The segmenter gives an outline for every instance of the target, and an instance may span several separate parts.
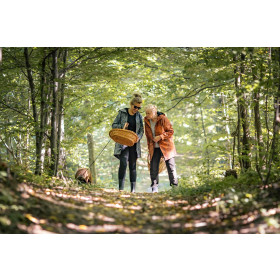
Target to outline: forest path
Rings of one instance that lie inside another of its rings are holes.
[[[223,198],[218,197],[211,199],[204,198],[201,202],[195,197],[187,199],[181,195],[174,195],[164,192],[154,194],[150,193],[136,193],[120,192],[114,189],[104,189],[87,186],[55,186],[47,188],[27,183],[19,183],[16,192],[5,192],[4,198],[9,202],[4,206],[2,200],[0,204],[1,208],[0,223],[2,233],[280,233],[279,225],[273,223],[273,217],[279,217],[279,211],[278,202],[273,199],[275,192],[279,194],[278,188],[271,188],[273,194],[265,193],[266,200],[260,197],[262,203],[234,205]],[[272,221],[268,222],[269,217]]]

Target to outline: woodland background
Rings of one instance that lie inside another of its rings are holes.
[[[229,73],[230,79],[234,78],[233,50],[238,50],[237,60],[241,60],[240,51],[246,50],[246,77],[251,77],[248,49],[243,46],[254,46],[254,50],[263,50],[263,60],[264,68],[276,69],[277,59],[272,60],[279,45],[277,1],[219,1],[151,1],[133,2],[125,0],[115,1],[50,1],[46,2],[30,0],[24,2],[15,0],[1,3],[1,42],[2,48],[1,65],[10,68],[10,76],[16,79],[10,89],[5,88],[12,80],[7,79],[2,92],[3,79],[1,71],[1,102],[8,91],[17,90],[13,96],[31,96],[27,79],[22,72],[21,89],[16,78],[21,70],[10,60],[4,57],[4,52],[14,49],[16,58],[21,57],[20,64],[26,75],[26,63],[24,58],[24,47],[28,46],[32,71],[41,68],[33,59],[32,47],[53,46],[82,47],[66,49],[76,50],[85,47],[124,47],[165,46],[182,47],[191,46],[193,50],[227,51],[229,60],[221,69],[225,73]],[[188,276],[197,279],[265,279],[274,279],[278,274],[277,265],[279,246],[279,235],[218,235],[214,234],[200,235],[120,235],[21,235],[1,234],[1,261],[4,278],[38,279],[49,279],[55,277],[73,279],[88,278],[90,274],[102,279],[131,279],[131,274],[136,279],[147,277],[166,279]],[[231,166],[217,168],[213,183],[204,179],[209,176],[193,172],[198,166],[185,165],[184,170],[191,170],[191,176],[195,176],[196,187],[192,188],[188,183],[189,176],[178,192],[190,199],[189,204],[197,204],[196,198],[204,202],[211,190],[217,190],[216,196],[221,199],[217,214],[222,220],[216,227],[224,232],[227,224],[237,223],[247,234],[254,221],[253,208],[257,209],[261,222],[261,233],[267,232],[267,223],[272,232],[277,232],[279,217],[275,212],[278,208],[279,194],[273,187],[260,190],[261,180],[255,165],[241,176],[241,164],[237,162],[237,147],[236,143],[234,164],[239,174],[239,180],[222,180],[223,172]],[[29,117],[20,116],[30,125],[31,136],[27,171],[16,169],[18,175],[22,175],[26,182],[38,182],[40,187],[31,186],[29,199],[25,191],[15,192],[0,174],[2,196],[1,201],[1,222],[0,226],[1,232],[18,232],[17,224],[47,228],[42,219],[59,214],[59,221],[65,220],[65,214],[75,214],[76,208],[71,211],[65,206],[58,207],[59,196],[51,202],[49,196],[33,199],[40,189],[55,192],[62,183],[58,182],[50,187],[47,167],[43,171],[42,176],[33,175],[36,167],[35,126],[31,108]],[[272,72],[268,71],[270,84],[260,91],[261,116],[263,137],[269,134],[270,149],[273,134],[265,132],[265,101],[268,96],[269,125],[273,128],[275,104],[274,98],[277,94],[276,78],[272,78]],[[230,82],[225,88],[232,96],[232,103],[228,103],[232,119],[231,131],[236,131],[238,117],[235,85]],[[76,166],[88,165],[86,135],[76,134],[84,139],[82,151],[84,161],[79,164],[77,158],[82,154],[75,148],[77,156],[66,156],[66,167],[73,157]],[[9,160],[9,166],[15,169],[15,160],[1,140],[1,159]],[[252,92],[246,90],[249,101],[249,125],[253,129]],[[159,108],[167,113],[175,126],[177,111],[169,110],[173,105]],[[277,164],[273,158],[269,182],[277,179]],[[167,207],[168,214],[163,213],[164,208],[157,204],[158,209],[162,216],[178,211],[180,207]],[[129,91],[122,104],[117,102],[111,117],[117,113],[118,108],[128,105]],[[2,108],[13,117],[11,121],[17,119],[17,113],[2,104]],[[242,211],[243,206],[247,207],[247,214],[241,220],[236,213],[238,209]],[[96,155],[105,145],[105,139],[110,126],[109,122],[103,146],[95,142]],[[49,230],[54,232],[58,229],[57,222],[48,222]],[[227,61],[213,59],[213,69],[218,69],[220,64]],[[199,69],[199,59],[194,59],[189,69]],[[197,217],[203,210],[182,211]],[[195,127],[201,136],[201,118],[196,107],[199,126]],[[255,147],[251,146],[253,152],[250,156],[251,163],[256,162]],[[109,151],[111,143],[104,152],[111,160],[115,160]],[[64,175],[73,178],[70,172],[71,166],[64,169]],[[183,177],[182,168],[179,164],[181,157],[177,157],[177,167]],[[184,99],[176,108],[183,107],[190,100]],[[255,142],[254,130],[250,130],[251,143]],[[267,177],[268,165],[262,170],[263,178]],[[1,113],[1,122],[7,122],[6,114]],[[203,150],[194,140],[192,148]],[[176,127],[175,140],[178,151],[178,131]],[[28,100],[23,99],[22,108],[28,107]],[[250,80],[243,79],[243,85],[252,85]],[[7,143],[14,151],[19,150],[14,144]],[[171,191],[167,191],[168,201],[172,201]],[[77,216],[76,223],[82,224],[81,216]],[[209,117],[204,121],[216,125]],[[127,203],[137,199],[125,197]],[[22,135],[26,135],[27,127],[23,127]],[[208,114],[207,107],[202,107],[204,114]],[[203,171],[207,175],[207,168],[204,162]],[[7,104],[19,106],[19,101]],[[207,134],[208,138],[216,130],[212,130]],[[240,193],[236,185],[243,185]],[[182,60],[182,66],[191,64]],[[102,165],[99,156],[96,165]],[[36,85],[38,91],[38,74],[37,70]],[[233,153],[231,149],[221,155]],[[213,173],[212,166],[209,171],[211,178]],[[96,141],[95,129],[91,128]],[[208,75],[213,76],[209,66]],[[49,181],[40,181],[43,176]],[[158,98],[153,98],[154,102],[158,104]],[[67,149],[62,140],[61,147]],[[50,153],[45,159],[45,164],[49,159]],[[149,215],[154,215],[156,211],[150,211]],[[233,149],[233,135],[230,141]],[[275,48],[270,53],[269,46]],[[48,58],[51,66],[53,58]],[[217,87],[215,92],[223,92]],[[1,136],[4,128],[1,123]],[[198,46],[213,48],[194,48]],[[242,197],[243,203],[236,199]],[[65,140],[67,135],[65,122]],[[25,214],[29,214],[28,218],[23,218]],[[217,167],[218,162],[211,162]],[[196,74],[192,72],[193,81]],[[231,215],[230,207],[235,214]],[[20,134],[15,131],[11,135]]]
[[[0,49],[0,122],[0,151],[1,159],[34,174],[72,178],[79,167],[89,167],[90,163],[98,156],[97,160],[91,167],[97,184],[106,187],[116,187],[117,181],[118,160],[113,157],[114,141],[108,142],[111,125],[120,108],[128,107],[134,91],[140,92],[144,100],[143,107],[148,104],[156,104],[159,110],[167,115],[174,127],[174,136],[178,157],[176,158],[177,170],[183,184],[187,186],[196,186],[210,179],[223,177],[227,169],[233,169],[258,183],[267,184],[279,179],[279,108],[280,86],[280,48],[260,47],[221,48],[205,47],[198,48],[190,47],[160,47],[156,48],[124,47],[97,47],[93,48],[73,47],[8,47]],[[149,184],[149,176],[146,159],[147,155],[146,139],[144,135],[142,142],[143,156],[138,162],[138,191],[146,191]],[[162,190],[169,190],[167,173],[161,175]],[[93,138],[94,152],[89,154],[88,143]],[[143,108],[140,112],[145,116]]]

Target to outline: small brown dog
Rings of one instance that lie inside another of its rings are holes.
[[[92,183],[93,181],[92,175],[89,169],[85,168],[79,168],[76,173],[75,176],[75,180],[76,178],[79,182],[84,183]]]

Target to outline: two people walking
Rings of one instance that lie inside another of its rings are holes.
[[[147,140],[149,156],[151,160],[150,167],[150,173],[152,192],[158,192],[159,178],[159,165],[161,157],[163,157],[165,161],[171,186],[178,186],[178,181],[176,171],[174,155],[176,155],[176,151],[173,139],[174,131],[170,122],[164,113],[158,112],[156,105],[149,105],[145,108],[146,114],[144,119],[145,127],[145,133]],[[144,133],[143,118],[139,111],[141,109],[142,99],[141,94],[134,94],[134,96],[130,103],[130,108],[125,108],[120,110],[112,125],[112,128],[125,128],[135,132],[140,140],[131,147],[130,147],[116,143],[115,146],[114,154],[120,161],[118,175],[120,191],[124,189],[124,185],[127,165],[129,165],[130,182],[131,186],[131,192],[136,192],[136,181],[137,177],[136,170],[136,166],[137,158],[141,157],[141,150],[140,141],[142,138]]]

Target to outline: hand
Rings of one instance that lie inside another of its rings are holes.
[[[126,129],[129,125],[128,121],[127,124],[126,122],[123,128],[124,129]]]
[[[162,139],[161,138],[160,136],[155,136],[157,137],[154,137],[153,141],[157,143],[158,142]]]

